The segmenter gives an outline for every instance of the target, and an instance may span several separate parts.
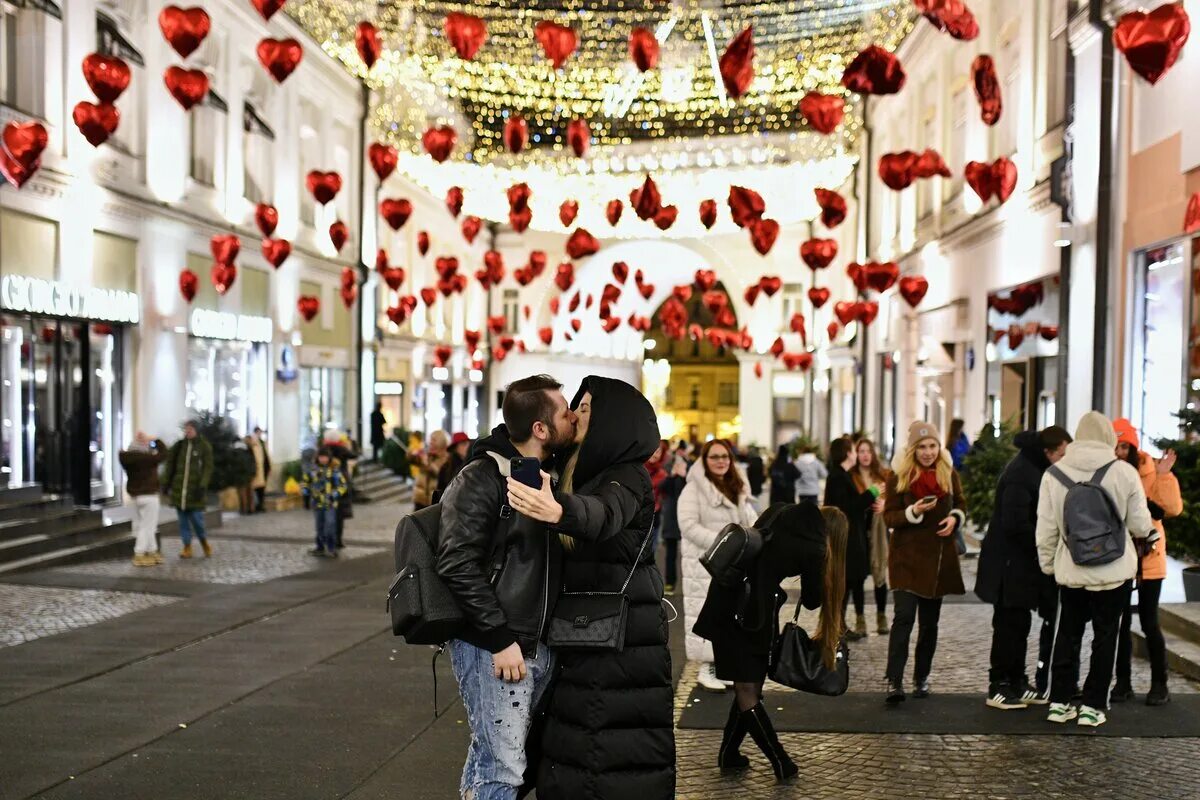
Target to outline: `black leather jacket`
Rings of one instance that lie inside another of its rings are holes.
[[[547,619],[561,588],[561,546],[557,536],[543,525],[516,514],[506,503],[506,481],[490,451],[506,459],[520,455],[509,440],[503,424],[473,445],[466,464],[443,494],[437,572],[457,601],[468,622],[468,627],[458,638],[495,654],[516,641],[528,655],[545,633]]]

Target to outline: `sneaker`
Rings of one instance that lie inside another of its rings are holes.
[[[330,551],[325,555],[329,558],[333,558],[335,559],[339,557],[338,551],[335,549]]]
[[[706,691],[717,693],[724,693],[727,689],[726,685],[716,676],[714,666],[712,663],[707,662],[700,665],[697,681],[700,687]]]
[[[1147,706],[1159,706],[1167,704],[1170,699],[1168,687],[1165,683],[1154,683],[1147,694],[1145,702]]]
[[[1114,703],[1119,703],[1129,701],[1135,699],[1135,694],[1130,684],[1124,683],[1118,683],[1112,690],[1110,696],[1110,701]]]
[[[310,556],[323,557],[325,553],[324,549],[318,547],[308,550],[307,552]]]
[[[931,685],[928,679],[916,681],[914,688],[913,697],[917,699],[923,699],[928,698],[931,694]]]
[[[1098,727],[1106,722],[1106,715],[1103,711],[1084,705],[1079,707],[1077,725],[1085,727]]]
[[[895,705],[905,701],[906,697],[902,682],[893,680],[888,680],[888,690],[885,701],[888,705]]]
[[[1013,710],[1024,709],[1027,705],[1006,685],[998,685],[993,688],[985,702],[987,707],[1003,710]]]
[[[1047,705],[1049,702],[1048,692],[1044,691],[1040,692],[1026,682],[1019,695],[1020,702],[1026,705]]]
[[[165,561],[164,557],[160,550],[148,555],[153,558],[156,565],[162,565]]]
[[[1079,710],[1074,706],[1067,703],[1050,703],[1047,721],[1054,723],[1065,723],[1075,719],[1079,716]]]
[[[133,566],[144,567],[153,566],[157,563],[152,556],[148,554],[139,554],[141,553],[133,555],[132,562]]]

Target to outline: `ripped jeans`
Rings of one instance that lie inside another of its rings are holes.
[[[532,713],[542,699],[553,674],[553,655],[545,645],[539,642],[534,657],[526,657],[526,678],[516,683],[508,683],[494,676],[492,653],[459,640],[450,640],[449,647],[452,667],[468,717],[472,735],[460,786],[460,796],[477,800],[512,800],[523,783],[526,766],[525,744],[532,720]]]

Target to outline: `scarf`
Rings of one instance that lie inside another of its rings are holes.
[[[937,480],[937,474],[935,469],[921,469],[917,478],[910,484],[909,491],[918,499],[928,496],[935,496],[940,499],[948,493],[940,486]]]

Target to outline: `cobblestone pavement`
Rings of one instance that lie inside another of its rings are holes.
[[[174,602],[178,598],[157,594],[70,589],[0,584],[0,647],[11,646],[100,622],[147,608]]]

